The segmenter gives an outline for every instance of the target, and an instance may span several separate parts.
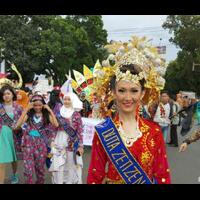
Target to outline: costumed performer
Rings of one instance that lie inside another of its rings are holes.
[[[82,103],[72,89],[70,79],[61,87],[63,105],[60,108],[55,114],[59,123],[59,126],[56,137],[51,148],[51,154],[53,155],[51,159],[51,165],[49,169],[52,173],[52,183],[57,184],[82,184],[82,171],[83,163],[82,159],[83,151],[83,127],[81,118],[80,111],[83,107]]]
[[[100,73],[100,77],[101,83],[97,84],[97,92],[103,87],[107,86],[107,89],[102,96],[107,96],[104,94],[113,94],[114,99],[116,102],[117,112],[114,118],[106,117],[105,121],[95,127],[96,131],[93,139],[91,160],[88,172],[87,183],[90,184],[100,184],[104,182],[108,184],[151,184],[155,183],[162,184],[170,184],[170,175],[166,152],[165,145],[160,126],[156,123],[143,118],[139,114],[140,102],[144,100],[147,89],[155,90],[156,88],[160,89],[161,81],[163,84],[163,81],[155,70],[158,65],[158,60],[155,60],[155,56],[150,51],[152,48],[145,45],[145,40],[134,37],[129,43],[114,43],[106,47],[112,50],[115,64],[111,66],[109,65],[105,66],[105,71],[101,70],[105,73]],[[108,164],[108,168],[106,172],[106,164]],[[104,78],[102,78],[102,74],[105,74]],[[153,79],[155,81],[149,81]]]

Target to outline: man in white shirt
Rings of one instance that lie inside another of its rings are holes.
[[[165,91],[164,90],[161,94],[160,102],[158,106],[154,117],[154,121],[158,123],[160,126],[161,127],[165,143],[166,141],[167,143],[167,137],[169,132],[170,124],[171,122],[169,118],[171,114],[171,110],[169,100],[169,96],[167,92]]]

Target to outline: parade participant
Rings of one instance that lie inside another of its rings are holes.
[[[86,98],[86,94],[83,90],[83,92],[81,92],[80,97],[80,99],[83,103],[83,108],[80,112],[82,117],[86,117],[87,118],[90,114],[92,110],[91,111],[91,106],[89,102]]]
[[[109,45],[113,52],[113,48],[119,47],[125,51],[122,56],[119,56],[119,50],[115,55],[115,63],[113,67],[109,65],[104,68],[106,72],[104,77],[101,75],[99,80],[103,81],[102,86],[110,86],[110,90],[104,90],[103,95],[109,94],[113,94],[114,100],[116,101],[117,113],[114,118],[106,117],[105,121],[95,127],[96,131],[93,139],[91,160],[88,172],[87,183],[92,184],[101,184],[104,180],[108,184],[120,184],[124,183],[129,184],[150,184],[157,183],[162,184],[170,183],[170,177],[164,141],[160,127],[157,123],[151,121],[143,118],[139,114],[140,101],[144,100],[146,89],[150,89],[150,83],[151,73],[155,64],[148,59],[138,48],[137,38],[134,37],[132,41],[127,44],[115,44]],[[154,83],[156,82],[152,89],[157,86],[157,82],[154,79]],[[95,84],[100,88],[100,83]],[[108,163],[108,168],[106,172],[106,166]]]
[[[16,95],[14,90],[11,86],[7,85],[6,85],[1,88],[0,93],[0,183],[4,183],[6,166],[7,163],[12,163],[13,171],[13,175],[11,179],[12,184],[13,183],[18,183],[18,178],[16,173],[17,171],[17,160],[22,159],[22,154],[20,146],[21,142],[21,138],[17,134],[16,136],[17,132],[15,129],[16,122],[19,118],[22,112],[22,107],[13,102],[16,100]]]
[[[57,184],[82,184],[82,171],[83,163],[82,159],[83,151],[83,136],[82,134],[83,130],[81,116],[79,112],[82,108],[82,102],[79,100],[77,94],[73,93],[72,89],[70,85],[70,80],[68,80],[67,84],[63,84],[67,87],[62,87],[61,89],[63,96],[62,103],[63,101],[63,106],[57,111],[56,116],[58,120],[60,125],[58,129],[56,137],[51,148],[51,152],[53,156],[51,160],[52,162],[49,171],[53,172],[52,173],[52,183]]]
[[[25,109],[17,123],[16,127],[21,127],[23,124],[24,130],[23,128],[22,148],[23,150],[24,168],[25,183],[30,184],[34,183],[33,179],[34,171],[37,179],[36,182],[38,184],[44,184],[45,163],[47,155],[47,146],[50,146],[50,144],[55,135],[50,128],[52,124],[52,126],[58,127],[58,123],[55,116],[53,112],[45,102],[41,95],[33,95],[33,96],[27,108]]]
[[[23,107],[24,110],[28,105],[29,101],[29,98],[26,92],[22,90],[18,90],[17,93],[17,99],[16,103],[21,106]]]
[[[158,123],[161,127],[165,143],[166,141],[167,143],[167,137],[170,130],[170,124],[171,122],[169,118],[172,114],[172,109],[169,102],[169,96],[167,92],[166,91],[162,91],[161,96],[160,102],[157,108],[156,113],[154,117],[154,121]]]
[[[23,110],[27,107],[29,102],[29,98],[26,92],[22,90],[17,90],[16,95],[17,93],[17,97],[16,104],[20,105],[23,109]],[[13,162],[12,164],[13,174],[11,177],[11,183],[13,184],[17,184],[19,182],[18,177],[16,174],[18,166],[17,162]],[[17,134],[21,134],[22,137],[22,131],[20,130],[21,131]]]

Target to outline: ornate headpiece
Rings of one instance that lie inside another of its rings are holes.
[[[6,76],[2,76],[0,79],[0,88],[4,85],[9,85],[16,89],[20,89],[22,86],[23,82],[21,74],[19,72],[14,64],[12,64],[11,67],[12,70],[15,71],[18,76],[19,80],[19,83],[16,84],[11,81],[10,79],[6,78]]]
[[[36,94],[37,95],[33,95],[32,99],[31,97],[31,102],[38,101],[44,102],[44,98],[40,95]]]
[[[71,72],[69,72],[68,80],[62,85],[61,90],[62,97],[69,96],[72,102],[73,109],[77,110],[78,111],[82,110],[83,108],[83,104],[78,97],[77,94],[76,95],[73,91],[72,85]]]
[[[109,84],[111,77],[115,75],[116,77],[116,81],[123,80],[127,80],[136,83],[143,79],[145,80],[145,87],[147,91],[145,96],[143,99],[144,103],[150,103],[155,100],[159,96],[160,92],[164,87],[165,83],[165,79],[163,77],[166,71],[165,61],[159,56],[157,48],[150,45],[145,37],[140,38],[133,36],[129,42],[121,43],[123,42],[113,42],[105,46],[110,54],[107,59],[103,61],[102,66],[98,60],[94,68],[93,75],[95,78],[95,82],[93,86],[93,90],[97,91],[98,95],[102,97],[103,102],[107,102],[109,103],[112,99]],[[120,68],[125,65],[133,65],[140,69],[138,74],[132,74],[129,70],[123,73]],[[106,103],[104,103],[103,107],[106,107]]]
[[[127,69],[126,73],[121,72],[120,69],[121,68],[117,68],[115,73],[116,77],[116,81],[119,82],[117,81],[123,80],[132,82],[136,84],[141,80],[145,78],[145,73],[143,71],[141,72],[137,75],[131,74],[132,73],[128,70]]]

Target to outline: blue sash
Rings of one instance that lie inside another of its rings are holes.
[[[57,112],[56,116],[60,125],[60,127],[61,125],[66,133],[67,134],[68,134],[70,138],[73,142],[73,155],[75,164],[77,164],[76,156],[77,150],[79,146],[79,141],[76,131],[67,123],[66,119],[61,116],[60,112]],[[72,117],[73,119],[73,114]]]
[[[153,184],[153,183],[136,160],[131,154],[125,146],[119,134],[117,129],[111,119],[112,118],[106,118],[106,119],[103,123],[99,124],[95,127],[100,140],[107,154],[114,165],[116,169],[126,184]]]

